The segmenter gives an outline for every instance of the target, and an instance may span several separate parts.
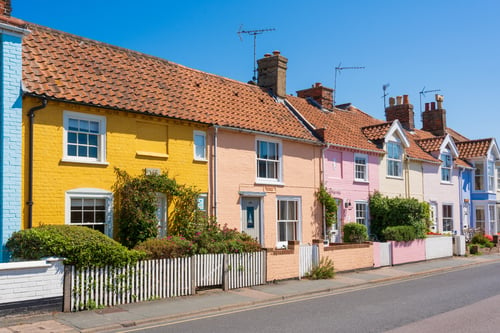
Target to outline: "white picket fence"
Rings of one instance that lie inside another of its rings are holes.
[[[64,311],[74,311],[171,297],[191,295],[196,292],[196,288],[214,286],[222,286],[225,290],[246,287],[263,284],[266,282],[266,252],[256,252],[254,253],[230,254],[214,254],[198,255],[186,258],[167,259],[140,261],[135,265],[117,269],[108,267],[96,268],[77,269],[73,266],[66,270],[65,280],[67,285],[64,292]]]
[[[299,277],[301,278],[308,274],[312,269],[316,265],[319,263],[319,252],[318,245],[314,244],[314,245],[303,244],[305,245],[300,245],[299,258]]]

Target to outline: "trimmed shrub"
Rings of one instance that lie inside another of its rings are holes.
[[[470,244],[476,244],[481,246],[479,247],[484,247],[491,248],[495,245],[484,235],[482,234],[475,234],[471,240]]]
[[[120,267],[134,263],[145,256],[143,252],[129,250],[117,242],[98,231],[82,226],[58,225],[46,225],[38,227],[14,232],[5,245],[11,251],[14,258],[26,260],[38,260],[42,258],[52,256],[65,258],[65,263],[74,265],[80,268],[84,267],[95,266],[99,267],[106,266]]]
[[[415,227],[411,226],[395,226],[393,227],[388,227],[384,229],[383,233],[385,240],[390,240],[402,242],[410,241],[416,239]]]
[[[159,259],[170,258],[185,257],[190,256],[196,253],[196,247],[194,243],[188,240],[183,237],[177,236],[169,236],[164,238],[158,239],[149,239],[136,245],[135,250],[141,251],[146,253],[146,259]]]
[[[365,225],[357,223],[348,223],[344,225],[343,230],[343,241],[349,243],[361,243],[367,240],[368,238],[367,229]]]
[[[318,265],[314,266],[310,273],[307,274],[306,277],[313,280],[324,279],[330,279],[334,277],[334,265],[333,260],[327,257],[322,257]]]

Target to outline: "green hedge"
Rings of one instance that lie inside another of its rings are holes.
[[[38,260],[45,257],[61,257],[65,258],[65,263],[83,267],[95,266],[99,267],[106,266],[122,267],[145,257],[144,253],[128,249],[117,242],[98,231],[86,227],[65,225],[47,225],[29,229],[23,230],[13,233],[7,242],[6,246],[14,258],[25,260]]]
[[[368,240],[368,238],[367,229],[365,225],[357,223],[348,223],[344,225],[343,230],[343,241],[349,243],[361,243],[367,240]]]
[[[403,242],[410,241],[416,239],[416,235],[415,228],[412,226],[395,226],[393,227],[388,227],[384,229],[383,234],[385,238],[385,240],[390,240]]]

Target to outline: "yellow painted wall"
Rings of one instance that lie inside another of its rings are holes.
[[[77,188],[96,188],[112,192],[112,187],[115,181],[114,167],[125,170],[132,175],[138,175],[146,168],[156,168],[166,171],[180,183],[195,186],[202,192],[208,192],[208,162],[193,161],[193,130],[207,131],[205,125],[117,111],[94,108],[66,103],[49,101],[47,108],[35,112],[34,139],[33,227],[42,224],[65,224],[65,192]],[[109,165],[100,165],[63,162],[63,111],[78,112],[106,117],[106,161]],[[40,104],[40,100],[25,96],[23,103],[23,171],[23,204],[28,200],[27,184],[28,174],[28,147],[29,109]],[[27,205],[23,209],[23,228],[27,228]]]

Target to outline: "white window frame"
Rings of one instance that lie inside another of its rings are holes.
[[[106,117],[70,111],[63,111],[63,156],[62,161],[65,162],[83,163],[100,164],[108,164],[106,161]],[[96,158],[90,157],[86,157],[72,156],[68,155],[68,149],[69,141],[68,143],[69,123],[70,119],[74,119],[92,122],[99,122],[99,131],[96,135],[98,136],[98,141],[97,143],[98,149]]]
[[[476,205],[474,211],[474,216],[475,228],[480,228],[482,232],[486,232],[486,212],[487,214],[486,207],[483,205]],[[483,219],[481,220],[478,219],[478,210],[481,211],[482,211]]]
[[[489,230],[489,234],[493,235],[496,234],[497,234],[497,218],[496,213],[497,209],[495,204],[489,204],[488,207]]]
[[[257,138],[255,142],[255,152],[256,160],[255,164],[256,168],[256,183],[260,184],[283,185],[282,180],[282,142],[278,140],[272,140],[265,138]],[[261,157],[259,157],[259,148],[260,142],[276,145],[276,159],[272,159]],[[275,163],[276,165],[276,178],[266,177],[261,177],[259,174],[259,163]]]
[[[197,130],[193,130],[193,152],[194,160],[197,161],[201,161],[206,162],[207,160],[207,147],[206,132]],[[198,145],[197,146],[197,142],[196,138],[198,137],[202,137],[203,139],[203,145],[200,145],[203,149],[203,154],[202,156],[198,155],[198,151],[197,151],[200,146]]]
[[[491,192],[492,192],[496,191],[495,176],[495,161],[491,159],[489,159],[488,158],[486,167],[488,191]]]
[[[84,224],[71,223],[71,199],[105,199],[106,207],[106,211],[105,226],[104,230],[106,235],[112,238],[113,236],[113,193],[101,189],[89,188],[80,188],[67,191],[65,195],[65,224],[70,225],[82,225]]]
[[[451,183],[452,181],[452,176],[453,160],[452,155],[448,152],[442,152],[440,156],[440,160],[442,161],[441,166],[441,182],[446,183]]]
[[[302,218],[301,201],[301,197],[283,196],[278,196],[276,200],[276,228],[277,234],[276,238],[277,244],[277,248],[283,248],[287,247],[289,240],[296,240],[301,241]],[[286,218],[280,220],[280,212],[280,202],[296,202],[296,212],[297,216],[293,219]],[[291,223],[296,223],[295,228],[295,239],[288,239],[288,225]],[[280,240],[280,223],[285,224],[286,229],[285,234],[286,240]]]
[[[357,182],[367,182],[369,181],[368,174],[369,165],[368,160],[368,155],[364,154],[354,154],[354,180]],[[365,164],[359,164],[358,165],[357,160],[363,160]],[[363,177],[358,177],[358,171],[363,174]],[[358,168],[363,169],[364,167],[364,170],[358,170]]]
[[[355,201],[355,206],[354,204],[355,212],[355,217],[356,223],[362,224],[366,226],[368,234],[370,231],[370,223],[369,206],[367,201]],[[358,207],[362,207],[362,209],[358,209]]]
[[[486,166],[484,162],[485,161],[478,161],[474,163],[475,170],[474,168],[474,191],[484,191],[485,187],[484,179],[485,179]],[[477,167],[479,163],[481,165],[481,169]],[[480,171],[478,174],[478,170]]]
[[[393,141],[389,141],[388,143],[387,141],[387,177],[395,178],[399,178],[399,179],[403,178],[403,148],[400,142]],[[392,146],[394,146],[398,148],[399,152],[399,158],[397,158],[391,157],[391,152]],[[399,166],[398,168],[399,174],[395,175],[396,174],[392,174],[393,168],[390,166],[393,165]]]
[[[500,193],[500,167],[497,167],[496,171],[497,183],[497,191],[499,191]]]
[[[445,232],[453,232],[454,224],[453,204],[449,203],[443,203],[442,206],[442,231]],[[445,214],[447,210],[445,207],[449,207],[449,212],[452,216],[445,216]],[[447,225],[449,225],[449,228],[446,228]]]

